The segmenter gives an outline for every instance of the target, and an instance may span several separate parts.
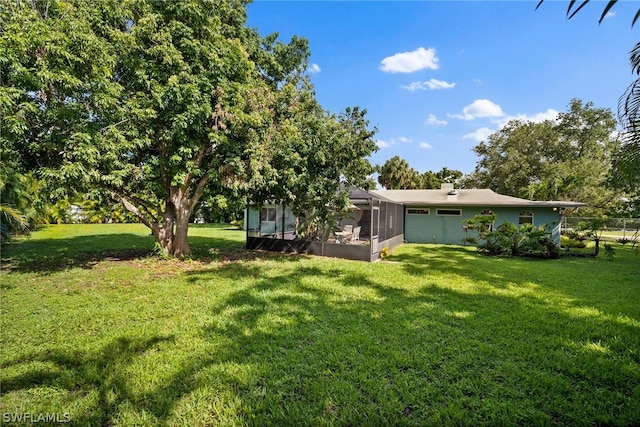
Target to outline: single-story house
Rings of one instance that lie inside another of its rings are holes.
[[[246,245],[247,249],[261,249],[277,251],[304,253],[357,260],[374,261],[380,258],[380,251],[384,248],[390,250],[404,242],[419,243],[462,244],[465,237],[476,237],[468,234],[461,222],[480,214],[493,214],[497,216],[495,227],[505,222],[519,224],[530,223],[534,225],[553,224],[553,237],[559,246],[561,218],[566,209],[573,209],[586,205],[584,203],[565,201],[534,201],[498,194],[488,189],[455,189],[453,184],[444,184],[440,190],[373,190],[368,192],[357,188],[350,189],[350,209],[342,215],[334,231],[313,239],[303,239],[298,236],[299,226],[305,220],[295,216],[289,207],[274,203],[248,207],[245,217]]]
[[[420,243],[462,244],[462,239],[469,237],[461,222],[481,214],[495,214],[497,217],[494,228],[505,222],[517,224],[531,223],[535,226],[546,224],[554,224],[552,235],[555,241],[560,245],[560,234],[561,218],[566,209],[572,209],[587,205],[583,203],[567,201],[533,201],[499,194],[489,189],[455,189],[453,184],[443,184],[441,189],[419,190],[376,190],[372,192],[404,206],[404,242]]]

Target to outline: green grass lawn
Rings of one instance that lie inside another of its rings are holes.
[[[487,258],[466,247],[405,244],[379,263],[243,251],[244,233],[221,226],[194,226],[190,231],[196,261],[165,261],[149,255],[155,244],[143,225],[64,225],[47,227],[2,249],[0,340],[0,411],[4,421],[17,414],[60,414],[76,425],[320,425],[640,425],[640,256],[619,244],[614,258],[566,258],[551,261]]]

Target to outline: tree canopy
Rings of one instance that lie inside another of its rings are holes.
[[[365,158],[376,149],[364,110],[350,107],[337,116],[320,107],[305,72],[309,55],[307,40],[295,36],[287,43],[279,42],[277,34],[261,37],[256,30],[246,27],[246,3],[217,0],[160,1],[52,0],[48,2],[5,2],[1,12],[3,30],[0,41],[0,75],[5,76],[0,89],[0,111],[6,122],[2,129],[3,157],[11,157],[17,169],[32,171],[47,180],[56,196],[62,196],[69,190],[99,190],[116,199],[150,229],[166,253],[180,257],[190,252],[187,236],[189,218],[202,197],[246,195],[256,204],[272,199],[292,204],[299,212],[311,206],[344,207],[346,198],[336,190],[340,187],[363,183],[372,169]]]
[[[618,108],[618,117],[623,129],[621,133],[621,146],[615,155],[613,172],[616,185],[625,187],[635,194],[636,199],[640,200],[640,196],[636,195],[640,184],[640,78],[636,77],[619,99]],[[630,52],[630,62],[632,74],[640,77],[640,44],[638,42]],[[579,2],[572,0],[568,3],[566,14],[568,20],[572,18],[590,2],[590,0],[583,0]],[[618,1],[614,0],[609,0],[604,7],[598,22],[601,23]],[[640,7],[632,18],[631,27],[635,26],[640,18]],[[540,0],[536,6],[536,10],[543,4],[545,0]]]
[[[575,98],[570,104],[568,111],[559,114],[555,121],[548,120],[540,123],[526,122],[514,120],[473,148],[479,159],[474,172],[465,178],[464,185],[468,187],[490,188],[502,194],[537,200],[573,200],[587,203],[592,211],[604,210],[617,201],[620,192],[608,186],[613,156],[619,144],[613,136],[616,128],[616,120],[608,109],[595,108],[592,103],[585,103]]]
[[[421,173],[410,166],[407,161],[398,156],[394,156],[388,160],[382,165],[376,165],[376,172],[378,172],[378,183],[387,189],[429,189],[440,188],[442,183],[452,183],[456,182],[462,177],[463,173],[457,170],[452,170],[445,167],[438,172],[428,171]]]

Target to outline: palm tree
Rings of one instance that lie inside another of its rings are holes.
[[[588,4],[590,0],[584,0],[576,6],[577,2],[576,0],[570,0],[567,10],[567,16],[569,20],[574,17],[582,8]],[[604,8],[598,23],[600,23],[603,21],[611,9],[617,2],[617,0],[610,0]],[[640,17],[640,7],[634,17],[632,23],[632,28],[636,22]],[[541,6],[544,0],[540,0],[536,7],[536,10]]]
[[[20,175],[9,168],[3,166],[0,172],[0,242],[4,243],[8,241],[12,233],[24,231],[28,229],[29,225],[29,221],[17,207],[18,203],[19,193],[18,189],[19,187]]]
[[[619,173],[632,185],[640,186],[640,77],[638,77],[627,89],[619,101],[618,108],[618,113],[619,119],[623,128],[622,139],[622,148],[617,160],[617,168]],[[638,43],[630,53],[630,61],[633,74],[640,76],[640,43]]]

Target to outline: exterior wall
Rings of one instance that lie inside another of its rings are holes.
[[[527,210],[533,213],[533,225],[538,226],[555,222],[559,225],[554,228],[553,237],[559,245],[560,233],[559,227],[560,221],[559,213],[551,208],[519,208],[493,207],[437,206],[405,206],[405,241],[415,243],[462,244],[462,238],[474,236],[465,232],[462,227],[462,221],[469,219],[487,210],[491,210],[497,217],[495,227],[505,222],[519,223],[520,212]],[[437,209],[446,209],[450,210],[457,209],[461,210],[461,216],[445,216],[437,215]],[[429,208],[429,214],[409,214],[408,209],[418,209],[421,208]]]

